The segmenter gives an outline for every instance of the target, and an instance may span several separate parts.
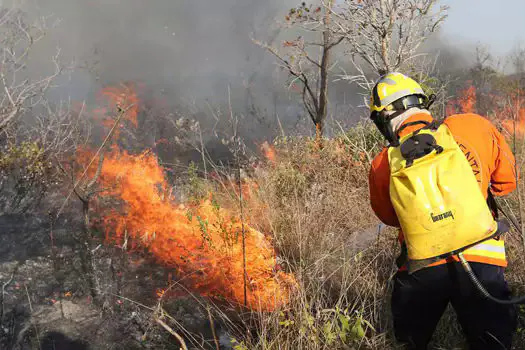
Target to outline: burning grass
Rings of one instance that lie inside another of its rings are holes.
[[[255,323],[258,336],[252,339],[235,333],[242,349],[341,349],[351,347],[386,349],[389,343],[385,336],[388,328],[388,281],[393,271],[395,232],[391,230],[383,230],[378,234],[378,223],[369,206],[367,181],[368,167],[361,147],[374,139],[374,130],[368,125],[362,126],[354,135],[343,135],[333,140],[328,140],[320,152],[309,138],[279,139],[272,147],[275,162],[257,169],[254,176],[259,188],[256,194],[247,204],[247,211],[258,215],[250,215],[252,225],[272,234],[282,267],[296,276],[299,288],[289,304],[273,313],[257,313]],[[371,142],[373,148],[378,145]]]
[[[84,173],[97,183],[97,201],[98,223],[106,233],[106,242],[122,245],[127,250],[146,249],[158,263],[173,270],[180,281],[195,293],[221,299],[256,310],[270,311],[288,302],[296,284],[293,276],[276,269],[276,255],[270,239],[219,205],[210,195],[208,199],[189,203],[177,202],[170,193],[171,188],[165,176],[164,168],[160,166],[157,156],[148,150],[138,154],[131,154],[120,148],[115,141],[95,151],[87,147],[79,147],[75,161],[82,167],[75,177],[80,178]],[[136,128],[140,101],[133,85],[126,84],[121,87],[107,87],[101,92],[132,127]],[[102,109],[95,112],[102,120],[102,124],[110,129],[116,126],[120,131],[119,117],[115,120],[107,116],[108,110]],[[242,191],[249,195],[254,186],[246,182],[242,187]],[[116,131],[112,141],[120,135]]]
[[[446,108],[447,115],[459,113],[479,113],[490,119],[494,123],[502,129],[512,142],[514,137],[522,139],[525,134],[525,96],[522,90],[509,83],[505,90],[492,93],[480,93],[476,87],[472,85],[472,82],[467,82],[466,87],[460,90],[457,97],[449,101]]]
[[[262,149],[267,161],[256,168],[252,178],[244,180],[241,187],[243,193],[244,221],[239,220],[238,189],[235,185],[214,186],[215,177],[198,181],[207,188],[217,188],[213,194],[203,200],[196,198],[190,203],[179,203],[173,197],[164,170],[153,153],[130,154],[114,146],[105,154],[97,184],[101,190],[95,207],[100,216],[96,224],[105,228],[106,240],[132,251],[147,250],[159,264],[173,270],[177,278],[195,294],[223,299],[238,305],[244,302],[244,269],[247,281],[247,303],[252,313],[241,317],[256,335],[248,338],[227,316],[222,319],[241,346],[251,349],[296,348],[312,349],[343,348],[352,345],[365,345],[370,348],[385,348],[388,313],[388,281],[392,272],[396,234],[387,230],[379,236],[376,229],[378,222],[368,205],[367,168],[366,156],[377,145],[373,127],[361,125],[356,131],[327,142],[327,146],[321,151],[308,139],[283,139],[273,145],[264,144]],[[244,227],[247,265],[243,265],[242,237]],[[86,163],[94,152],[82,151],[79,156]],[[159,298],[167,298],[165,288],[155,291]],[[96,174],[96,166],[88,170],[88,178]]]
[[[249,225],[245,225],[212,199],[205,200],[197,205],[189,206],[174,201],[169,195],[169,186],[155,156],[148,152],[137,155],[131,155],[123,151],[115,151],[106,155],[100,176],[100,186],[105,189],[101,196],[111,199],[112,207],[100,207],[101,219],[106,231],[106,240],[121,244],[127,242],[131,248],[146,248],[160,264],[174,270],[179,278],[194,291],[202,295],[223,298],[242,305],[244,301],[244,269],[247,277],[247,305],[254,310],[271,310],[287,302],[295,283],[293,276],[276,270],[275,253],[269,239]],[[242,241],[243,229],[245,237],[246,257],[246,267],[243,266],[243,250]],[[120,205],[114,207],[115,202]]]

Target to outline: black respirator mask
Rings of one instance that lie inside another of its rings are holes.
[[[417,107],[428,110],[435,100],[435,96],[433,93],[428,99],[424,97],[422,102],[421,100],[421,96],[413,95],[407,96],[397,100],[392,103],[394,113],[387,115],[384,111],[378,112],[376,111],[372,112],[370,117],[380,132],[390,144],[390,146],[396,147],[399,146],[399,136],[394,132],[390,123],[391,120],[399,116],[411,108]]]

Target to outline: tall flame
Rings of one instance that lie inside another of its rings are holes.
[[[123,151],[115,151],[105,159],[101,174],[101,186],[109,189],[104,194],[120,199],[123,205],[120,211],[116,209],[106,213],[104,221],[108,230],[108,239],[122,240],[126,234],[148,249],[162,265],[176,269],[181,279],[189,282],[192,288],[204,295],[224,297],[240,303],[244,301],[244,277],[242,242],[242,223],[210,200],[206,200],[196,207],[187,207],[181,204],[177,205],[162,195],[167,192],[168,186],[161,167],[153,154],[146,152],[139,155],[130,155]],[[244,229],[245,234],[247,289],[247,305],[254,309],[271,310],[287,301],[290,291],[295,282],[292,276],[280,271],[275,272],[275,255],[270,243],[263,234],[245,224]],[[112,238],[111,232],[116,233]]]
[[[223,298],[242,304],[245,300],[244,292],[246,276],[246,303],[250,308],[260,310],[272,310],[287,302],[296,284],[294,277],[277,269],[276,255],[268,237],[240,220],[209,198],[198,205],[188,206],[172,201],[168,194],[169,186],[155,155],[149,151],[136,155],[132,155],[113,144],[105,156],[98,180],[99,187],[105,190],[97,202],[102,223],[105,227],[108,242],[132,241],[132,247],[145,247],[161,265],[174,269],[182,283],[203,295]],[[139,101],[132,85],[105,88],[102,93],[123,110],[133,103],[126,113],[126,119],[136,127]],[[78,150],[77,160],[85,165],[94,153],[83,147]],[[94,162],[87,175],[94,176],[98,162]],[[244,191],[255,189],[258,184],[250,184]],[[244,252],[242,240],[243,232],[245,237]]]
[[[103,106],[93,111],[94,116],[101,121],[101,124],[108,129],[112,128],[115,121],[115,117],[112,112],[108,117],[108,110],[113,110],[117,107],[117,113],[123,113],[122,121],[126,121],[130,123],[132,128],[137,128],[138,124],[139,102],[137,91],[137,87],[132,83],[121,83],[120,86],[108,86],[100,90],[98,98]],[[115,138],[119,137],[123,122],[115,131]]]

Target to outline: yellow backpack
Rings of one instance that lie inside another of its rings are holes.
[[[388,158],[391,171],[390,184],[390,197],[401,226],[405,240],[409,262],[442,259],[460,252],[476,244],[499,235],[498,224],[493,217],[469,163],[453,137],[449,129],[444,123],[436,121],[431,122],[419,121],[406,124],[404,127],[419,123],[426,124],[422,128],[401,138],[398,146],[388,148]]]

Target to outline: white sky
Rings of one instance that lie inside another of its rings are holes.
[[[481,43],[488,45],[492,52],[496,55],[505,55],[512,49],[514,45],[520,41],[525,42],[525,0],[502,0],[498,1],[490,0],[442,0],[442,3],[450,6],[448,17],[442,28],[444,34],[453,41],[457,39],[462,42],[467,42],[471,44]]]

